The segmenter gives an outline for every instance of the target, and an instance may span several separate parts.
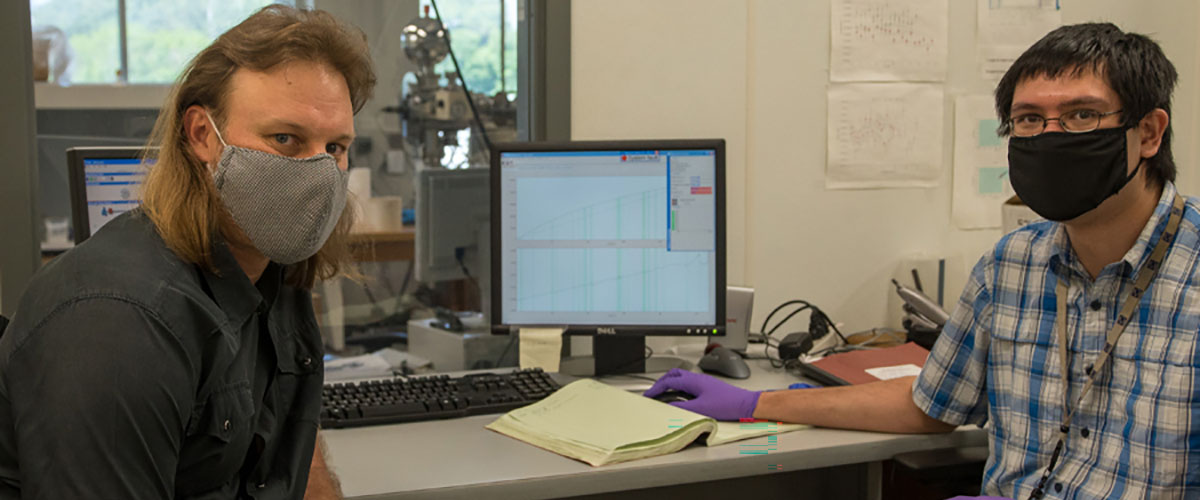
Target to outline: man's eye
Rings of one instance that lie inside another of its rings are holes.
[[[294,141],[290,134],[286,134],[280,133],[282,134],[275,134],[274,138],[278,144],[285,145],[291,145]]]
[[[1098,111],[1087,109],[1082,109],[1080,110],[1076,110],[1069,113],[1069,118],[1073,119],[1082,120],[1092,120],[1098,117],[1099,115]]]
[[[1024,115],[1020,115],[1013,119],[1014,123],[1027,125],[1040,123],[1043,119],[1040,115],[1032,114],[1026,114]]]
[[[339,155],[345,151],[345,147],[339,144],[331,143],[326,146],[326,150],[328,154],[335,155]]]

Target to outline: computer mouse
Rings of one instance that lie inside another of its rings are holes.
[[[455,332],[460,332],[464,331],[464,326],[459,317],[452,311],[445,308],[439,307],[435,309],[436,319],[433,321],[432,326],[448,331]]]
[[[745,379],[750,377],[750,370],[744,359],[737,352],[725,347],[715,345],[709,347],[706,353],[700,360],[698,365],[703,371],[737,379]]]
[[[675,390],[667,390],[652,398],[665,403],[669,403],[679,401],[688,401],[694,398],[694,396],[686,392]]]

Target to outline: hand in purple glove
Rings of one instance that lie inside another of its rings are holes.
[[[947,500],[1011,500],[1006,497],[982,496],[956,496]]]
[[[678,390],[695,396],[690,401],[677,401],[669,404],[719,420],[736,421],[745,418],[751,418],[756,407],[760,393],[739,388],[728,384],[713,377],[675,368],[657,380],[651,388],[643,394],[648,397],[654,397],[668,390]]]

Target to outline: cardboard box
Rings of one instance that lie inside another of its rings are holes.
[[[1002,206],[1002,230],[1005,235],[1023,226],[1036,221],[1043,220],[1035,212],[1021,201],[1018,197],[1014,195],[1005,201]]]

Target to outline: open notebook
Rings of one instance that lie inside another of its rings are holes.
[[[745,423],[723,422],[588,379],[569,384],[537,403],[511,411],[485,427],[547,450],[597,466],[671,453],[680,450],[707,433],[705,445],[713,446],[749,438],[807,428],[803,425],[768,422]]]

